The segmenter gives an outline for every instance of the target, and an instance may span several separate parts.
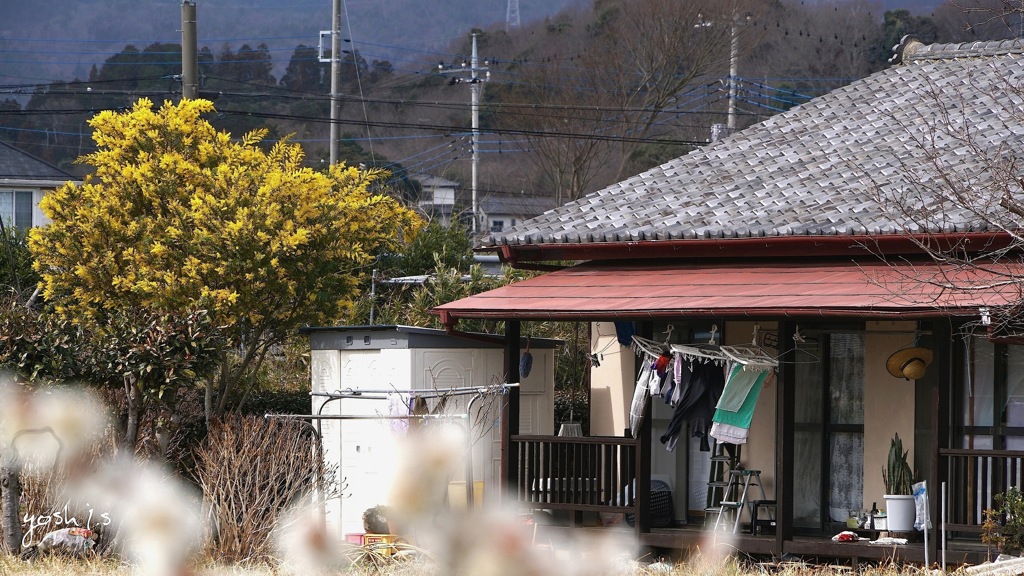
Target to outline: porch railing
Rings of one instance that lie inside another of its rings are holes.
[[[996,507],[995,496],[1012,486],[1021,487],[1024,479],[1024,451],[952,449],[942,449],[939,455],[946,460],[948,473],[947,490],[949,502],[947,512],[947,523],[950,530],[955,531],[975,532],[980,531],[985,519],[984,510]]]
[[[635,512],[636,500],[636,440],[622,437],[511,436],[511,441],[515,449],[515,469],[517,500],[521,506],[540,509],[609,512]]]

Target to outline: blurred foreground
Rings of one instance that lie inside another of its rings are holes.
[[[733,557],[714,561],[704,558],[674,564],[666,562],[629,562],[619,566],[617,571],[607,571],[603,573],[625,576],[647,576],[651,575],[682,576],[762,576],[766,575],[791,576],[835,576],[855,573],[867,576],[913,576],[933,573],[919,568],[886,565],[875,567],[863,566],[856,572],[845,566],[812,566],[800,563],[764,563],[740,562]],[[15,576],[31,575],[82,576],[125,576],[136,573],[130,566],[109,560],[75,560],[50,558],[31,563],[17,560],[0,558],[0,574]],[[380,565],[355,565],[335,573],[353,576],[385,575],[390,576],[446,576],[450,574],[434,563],[418,561],[395,561]],[[252,576],[279,576],[287,573],[264,564],[226,566],[208,563],[191,568],[191,574],[213,576],[241,575]],[[471,576],[494,573],[484,570],[476,571],[470,568],[464,573]]]

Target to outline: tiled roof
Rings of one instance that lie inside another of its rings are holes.
[[[59,181],[76,180],[73,176],[46,162],[32,155],[3,142],[0,142],[0,180],[23,180]]]
[[[459,187],[458,183],[444,178],[430,175],[429,175],[418,178],[418,180],[423,187]]]
[[[937,160],[977,191],[993,177],[957,131],[970,133],[971,144],[991,153],[1019,153],[1024,143],[1024,101],[1006,86],[1018,86],[1024,78],[1024,44],[1018,41],[926,46],[910,41],[900,45],[902,62],[746,129],[730,137],[550,211],[484,241],[483,246],[764,237],[768,236],[893,234],[906,233],[908,222],[922,222],[910,232],[962,232],[986,230],[977,217],[960,208],[940,205],[927,188],[938,176],[928,165],[921,142],[933,142]],[[912,199],[923,212],[911,218],[901,217],[877,200],[886,198]]]

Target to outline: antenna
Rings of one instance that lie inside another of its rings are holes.
[[[516,28],[520,26],[519,0],[508,0],[505,30],[507,31]]]

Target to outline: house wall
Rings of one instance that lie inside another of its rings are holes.
[[[634,378],[636,358],[630,347],[622,346],[617,342],[614,323],[608,322],[599,322],[591,324],[591,352],[598,353],[600,365],[591,369],[591,392],[590,433],[594,436],[621,436],[628,427],[628,412],[635,384]]]
[[[915,383],[891,376],[886,369],[886,361],[893,352],[913,344],[916,322],[894,322],[878,321],[867,323],[865,382],[864,481],[864,506],[869,508],[872,502],[878,502],[879,508],[884,507],[882,496],[884,492],[882,470],[886,463],[891,440],[895,433],[899,433],[905,450],[910,450],[909,462],[914,462],[914,417]]]
[[[885,362],[891,353],[913,343],[914,322],[888,322],[868,322],[866,326],[864,379],[864,453],[863,506],[868,509],[873,501],[884,507],[882,496],[884,492],[881,471],[886,462],[891,438],[898,432],[913,462],[914,418],[914,383],[892,377],[886,369]],[[775,495],[775,465],[776,391],[773,384],[762,391],[752,420],[748,443],[743,447],[741,461],[745,467],[761,470],[762,481],[769,496]],[[725,344],[749,344],[753,322],[731,322],[726,325]],[[777,330],[776,325],[762,322],[761,330]]]
[[[509,214],[494,213],[496,214],[486,214],[486,229],[493,233],[501,232],[515,226],[517,222],[516,216]]]

